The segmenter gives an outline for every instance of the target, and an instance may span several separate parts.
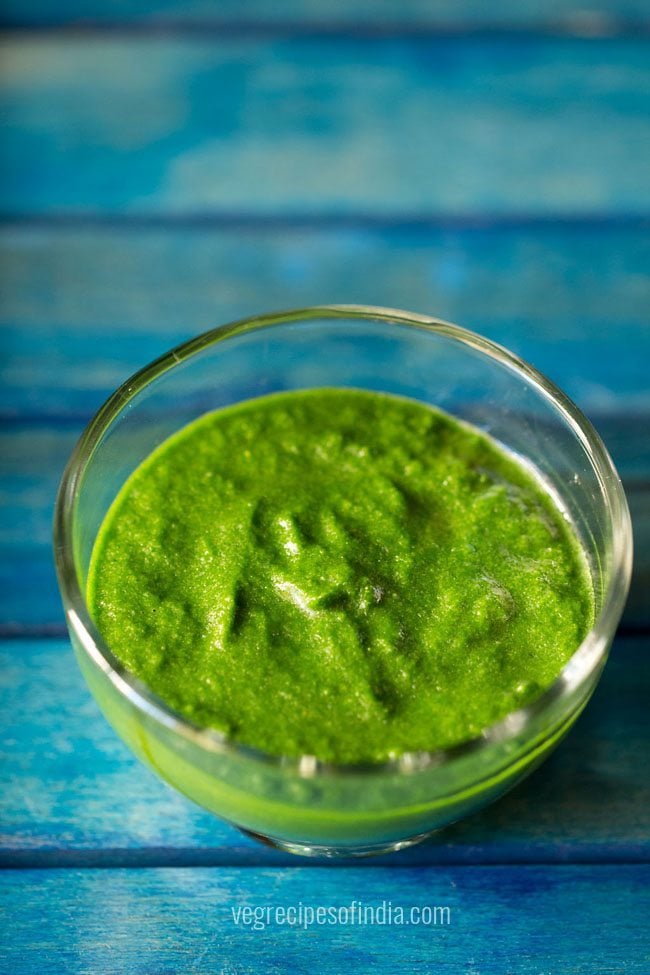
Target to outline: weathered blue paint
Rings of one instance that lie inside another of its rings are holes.
[[[66,640],[0,642],[0,819],[2,826],[0,862],[31,865],[78,862],[74,856],[85,853],[84,863],[169,863],[274,863],[280,855],[250,842],[170,789],[135,761],[102,718],[83,682]],[[639,764],[650,746],[650,730],[646,715],[650,684],[649,639],[618,639],[595,697],[568,738],[544,767],[502,801],[443,833],[431,843],[397,855],[396,863],[497,863],[649,860],[650,856],[650,785]]]
[[[448,25],[468,29],[485,25],[525,26],[540,27],[557,25],[586,35],[611,32],[619,25],[643,23],[648,19],[647,5],[641,0],[591,0],[587,8],[577,0],[518,0],[517,5],[505,0],[494,0],[487,6],[483,0],[402,0],[398,8],[393,0],[359,0],[354,4],[341,0],[277,0],[271,4],[266,0],[175,0],[35,0],[4,0],[2,8],[2,24],[23,26],[84,24],[93,23],[110,25],[116,23],[209,26],[249,25],[254,28],[261,25],[332,26],[362,25],[406,28],[410,25],[441,27]]]
[[[0,483],[5,505],[0,544],[6,557],[0,572],[0,624],[40,626],[62,621],[50,555],[51,510],[58,480],[78,433],[106,396],[140,366],[200,330],[257,311],[325,300],[375,302],[431,312],[472,327],[519,352],[556,380],[593,418],[618,464],[629,491],[637,534],[637,565],[627,621],[648,621],[647,589],[650,581],[650,496],[645,487],[650,464],[650,398],[646,364],[650,359],[650,331],[647,327],[649,240],[645,226],[564,224],[451,228],[281,229],[169,229],[7,227],[1,235],[3,352],[0,412],[8,422],[2,438],[3,467]]]
[[[476,330],[512,348],[553,378],[588,411],[600,415],[627,410],[650,410],[648,313],[650,286],[645,272],[650,264],[650,226],[585,223],[523,226],[324,229],[318,227],[181,229],[9,227],[0,232],[0,264],[3,274],[0,320],[4,329],[0,414],[90,416],[111,391],[137,369],[173,345],[209,327],[257,312],[331,301],[380,304],[433,314]]]
[[[0,520],[0,634],[63,623],[62,610],[56,584],[52,556],[51,529],[54,501],[59,480],[68,458],[87,418],[76,415],[63,424],[55,417],[45,423],[37,416],[34,421],[12,421],[0,435],[0,454],[2,461],[0,476],[0,496],[3,502],[3,511]],[[647,624],[650,612],[647,596],[650,580],[650,493],[645,471],[650,469],[650,443],[646,443],[648,426],[648,413],[636,414],[594,415],[593,419],[613,454],[624,480],[634,522],[636,551],[632,590],[624,618],[627,623]]]
[[[413,971],[482,975],[605,972],[646,975],[648,968],[648,936],[644,920],[649,910],[650,866],[644,865],[615,866],[550,866],[510,867],[463,867],[344,869],[230,869],[7,871],[0,879],[0,886],[11,909],[11,940],[4,958],[12,975],[126,972],[148,975],[183,972],[204,973],[312,972],[337,973],[346,970],[362,973]],[[449,915],[437,913],[435,926],[355,925],[349,919],[359,916],[359,905],[376,911],[385,901],[394,919],[400,906],[410,921],[412,908],[449,907]],[[275,908],[299,907],[308,908],[333,908],[335,918],[348,918],[348,924],[315,924],[307,928],[275,923]],[[242,923],[260,908],[259,929]],[[266,907],[272,908],[271,923],[266,926]]]
[[[312,36],[274,40],[202,38],[193,39],[87,36],[71,38],[31,35],[14,39],[2,50],[3,80],[0,103],[5,126],[0,181],[0,211],[6,215],[55,213],[234,214],[370,213],[376,215],[446,213],[647,213],[650,208],[646,161],[650,142],[650,59],[644,38],[581,40],[535,36],[483,37],[337,38]]]
[[[176,795],[135,762],[102,719],[81,680],[63,630],[50,555],[51,507],[60,472],[85,421],[110,390],[151,357],[206,327],[257,311],[326,301],[379,303],[429,312],[477,329],[523,354],[568,390],[596,421],[624,476],[635,520],[636,570],[626,621],[647,627],[650,611],[650,444],[648,265],[650,69],[647,4],[642,0],[494,0],[357,0],[246,0],[7,0],[0,17],[20,27],[95,24],[91,30],[13,35],[2,46],[3,161],[0,170],[0,212],[14,221],[0,230],[0,420],[0,639],[0,669],[0,863],[19,867],[0,876],[7,911],[0,967],[12,972],[277,972],[422,970],[472,975],[650,971],[647,929],[650,788],[647,781],[649,668],[647,636],[618,640],[596,695],[570,736],[545,766],[501,802],[422,847],[355,868],[308,865],[257,845]],[[302,903],[344,906],[353,900],[453,907],[450,928],[346,927],[243,929],[232,924],[230,908]]]

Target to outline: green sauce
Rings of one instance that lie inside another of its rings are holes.
[[[88,582],[88,601],[100,631],[123,664],[171,706],[197,724],[222,730],[238,741],[277,755],[311,754],[335,762],[379,761],[406,751],[437,749],[461,742],[535,697],[552,682],[589,629],[593,619],[593,594],[583,553],[573,531],[540,483],[485,435],[439,411],[407,399],[357,390],[319,389],[264,397],[203,416],[161,445],[130,477],[109,511],[95,544]]]

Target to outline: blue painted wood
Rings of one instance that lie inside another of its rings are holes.
[[[650,197],[646,163],[650,141],[650,61],[647,41],[520,38],[430,37],[359,39],[310,37],[282,40],[159,39],[86,37],[65,40],[42,36],[15,38],[4,46],[1,108],[5,123],[0,181],[0,211],[6,213],[346,213],[533,213],[648,212]]]
[[[57,625],[61,633],[63,616],[55,578],[51,548],[51,526],[54,500],[61,474],[83,424],[77,420],[63,427],[16,423],[4,433],[0,433],[0,455],[3,459],[0,475],[0,500],[4,508],[0,519],[0,634],[48,630]],[[635,541],[635,563],[631,590],[623,621],[631,625],[647,625],[650,609],[647,596],[650,586],[650,493],[646,471],[650,468],[650,451],[641,434],[648,428],[647,412],[636,416],[596,417],[598,427],[611,447],[623,476],[634,525]]]
[[[261,847],[190,803],[137,763],[99,713],[82,680],[67,640],[0,642],[0,864],[38,865],[49,864],[227,864],[300,862]],[[399,864],[650,861],[650,783],[642,771],[650,744],[647,702],[650,691],[650,641],[646,638],[618,639],[596,694],[566,741],[540,770],[497,804],[440,834],[431,842],[391,858]]]
[[[607,32],[621,20],[646,21],[648,16],[647,5],[641,0],[592,0],[586,5],[578,0],[520,0],[516,5],[504,0],[494,0],[488,6],[481,0],[404,0],[398,5],[392,0],[358,0],[354,5],[342,0],[330,0],[324,5],[321,0],[276,0],[271,4],[265,0],[185,0],[41,0],[4,0],[2,7],[2,23],[10,25],[64,24],[93,21],[108,24],[115,22],[158,24],[260,24],[286,23],[322,25],[335,24],[457,25],[506,24],[536,25],[555,24],[587,32]]]
[[[0,389],[0,414],[89,417],[105,397],[134,371],[175,344],[207,328],[248,314],[327,301],[381,304],[435,314],[481,332],[510,347],[545,371],[594,416],[650,409],[646,362],[650,359],[650,332],[648,328],[650,241],[648,226],[586,223],[475,227],[367,227],[324,229],[318,227],[194,228],[170,229],[7,227],[0,234],[2,357]]]
[[[247,2],[104,0],[11,0],[3,5],[4,22],[54,24],[81,17],[125,23],[142,19],[188,27],[184,41],[167,34],[35,36],[8,40],[3,55],[4,164],[0,170],[0,210],[32,220],[4,231],[0,413],[9,422],[0,447],[0,632],[61,626],[49,552],[50,514],[56,482],[82,422],[110,389],[145,360],[208,325],[256,310],[325,300],[370,301],[431,311],[479,329],[530,357],[593,413],[625,474],[636,518],[637,567],[630,619],[647,622],[650,560],[647,285],[648,229],[625,215],[648,213],[648,43],[637,39],[583,42],[515,34],[517,25],[587,34],[630,31],[649,15],[641,0],[590,0],[586,14],[571,0],[481,3],[477,0],[359,0]],[[570,737],[546,766],[504,800],[429,844],[365,868],[284,869],[290,859],[258,846],[173,793],[135,762],[101,719],[76,669],[67,640],[0,643],[0,861],[5,865],[199,865],[196,870],[14,870],[0,875],[7,913],[2,968],[13,972],[305,971],[404,967],[453,973],[649,971],[647,916],[650,790],[642,771],[650,736],[646,713],[650,679],[647,639],[619,640],[596,696]],[[299,902],[345,905],[353,899],[452,906],[450,929],[339,928],[243,930],[232,923],[229,907]],[[503,217],[602,214],[601,222],[506,226]],[[338,36],[282,40],[283,24],[324,26]],[[406,37],[415,24],[458,31],[452,39]],[[380,38],[387,26],[402,36]]]
[[[649,909],[650,866],[543,866],[511,868],[347,869],[274,870],[270,869],[191,870],[11,871],[0,877],[13,938],[6,954],[7,971],[15,975],[46,971],[53,975],[90,972],[191,973],[328,972],[424,971],[452,975],[465,971],[478,975],[607,972],[646,975],[650,958],[647,926],[643,922]],[[333,907],[335,917],[350,921],[352,900],[373,911],[389,901],[393,920],[400,906],[409,921],[412,908],[449,907],[449,925],[324,924],[303,928],[274,923],[276,907],[305,907]],[[241,921],[261,908],[260,926],[270,907],[272,922],[259,931]]]
[[[201,329],[254,311],[326,300],[377,302],[436,313],[481,331],[530,359],[578,400],[596,422],[625,479],[635,519],[637,562],[627,621],[647,621],[650,580],[650,420],[646,361],[650,360],[650,331],[647,326],[649,239],[644,226],[538,225],[534,226],[358,228],[141,229],[7,227],[0,238],[0,261],[3,271],[0,413],[14,421],[2,440],[3,476],[0,485],[5,511],[0,528],[0,625],[49,626],[62,620],[50,554],[51,511],[60,473],[86,420],[112,390],[144,363]]]
[[[51,529],[54,500],[62,472],[84,423],[83,419],[74,417],[62,427],[59,422],[12,422],[0,436],[0,500],[3,509],[0,518],[0,634],[62,625],[62,611],[55,578],[51,548]],[[635,535],[635,562],[631,592],[624,616],[627,624],[647,624],[650,610],[647,595],[650,588],[650,491],[649,487],[650,453],[648,412],[634,414],[595,416],[598,428],[611,449],[623,477],[632,513]]]
[[[78,436],[79,429],[33,429],[24,426],[7,433],[0,432],[0,629],[21,630],[24,625],[40,625],[62,621],[62,610],[57,590],[52,558],[51,537],[52,514],[57,485],[68,457]]]

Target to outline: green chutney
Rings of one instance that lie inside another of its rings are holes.
[[[539,481],[486,435],[438,410],[405,398],[353,389],[316,389],[261,397],[205,415],[163,443],[131,475],[108,512],[93,550],[87,589],[90,608],[101,634],[124,665],[170,706],[198,725],[218,729],[237,741],[279,756],[313,755],[337,763],[376,762],[410,751],[438,749],[460,743],[534,698],[553,681],[593,624],[594,597],[584,554],[572,528]]]

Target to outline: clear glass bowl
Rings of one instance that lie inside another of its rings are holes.
[[[624,605],[631,571],[632,545],[629,514],[620,479],[604,446],[589,422],[558,388],[516,356],[482,337],[442,321],[400,311],[360,306],[329,306],[261,316],[217,328],[168,353],[128,380],[103,406],[83,433],[63,476],[55,513],[55,556],[69,632],[85,679],[106,717],[139,758],[185,795],[243,830],[277,846],[297,853],[332,856],[375,853],[408,846],[498,797],[536,767],[566,733],[594,691]],[[240,745],[216,731],[198,727],[175,712],[122,666],[93,624],[85,599],[85,584],[92,548],[106,511],[127,477],[162,440],[207,411],[271,392],[322,386],[357,387],[412,397],[445,410],[481,428],[536,471],[574,525],[587,554],[596,597],[596,623],[550,688],[528,706],[513,712],[469,742],[444,751],[406,754],[395,760],[362,766],[333,766],[308,755],[298,759],[272,756]]]

